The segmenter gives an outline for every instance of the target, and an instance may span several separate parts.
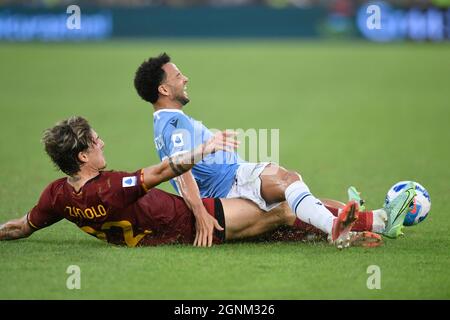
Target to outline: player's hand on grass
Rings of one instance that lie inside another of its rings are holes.
[[[211,138],[205,143],[203,151],[204,156],[208,155],[220,150],[232,152],[238,147],[240,142],[236,140],[237,132],[233,131],[228,131],[227,130],[218,132]]]
[[[193,245],[201,247],[211,247],[213,241],[214,229],[221,231],[225,229],[220,226],[217,220],[209,214],[203,206],[195,211],[194,209],[194,213],[196,220],[196,236]]]

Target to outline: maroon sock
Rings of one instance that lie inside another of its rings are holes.
[[[325,233],[312,225],[302,221],[297,217],[295,221],[294,220],[293,228],[299,230],[303,231],[306,234],[311,234],[324,235]]]
[[[337,217],[339,212],[339,208],[334,207],[330,206],[325,206],[333,215]]]
[[[351,230],[354,231],[372,231],[373,217],[373,212],[371,211],[361,211],[363,212],[359,212],[359,216],[356,222],[352,228]],[[339,209],[335,207],[327,206],[326,207],[333,215],[338,216]]]
[[[359,216],[352,228],[352,231],[372,231],[373,219],[373,211],[362,211],[364,212],[359,212]]]

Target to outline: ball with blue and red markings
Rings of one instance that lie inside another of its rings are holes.
[[[416,182],[412,181],[400,181],[391,187],[388,192],[386,196],[385,202],[386,206],[391,201],[397,197],[400,193],[404,191],[408,183],[411,182],[414,184],[416,193],[411,207],[405,218],[404,223],[405,226],[412,226],[417,224],[421,222],[428,216],[431,206],[431,200],[428,191],[420,184]]]

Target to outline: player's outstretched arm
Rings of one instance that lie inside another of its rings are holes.
[[[208,213],[204,205],[200,196],[200,191],[192,173],[193,172],[187,172],[176,178],[177,180],[178,189],[183,197],[185,202],[194,214],[196,221],[196,234],[193,245],[195,246],[208,247],[212,246],[214,229],[223,230],[223,227],[219,224],[217,220]]]
[[[196,163],[200,161],[206,156],[219,150],[232,151],[238,146],[238,141],[235,140],[236,132],[231,132],[223,131],[215,134],[211,139],[195,148],[194,150],[181,154],[167,158],[159,164],[150,167],[144,168],[144,178],[143,182],[147,188],[151,188],[163,182],[183,174],[191,169]]]
[[[0,225],[0,240],[13,240],[27,237],[31,235],[34,231],[34,230],[29,224],[27,220],[27,214],[21,218],[12,220]]]

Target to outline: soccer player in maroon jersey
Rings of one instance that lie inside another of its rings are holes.
[[[72,117],[59,123],[52,128],[45,131],[42,139],[47,153],[58,168],[69,176],[54,181],[45,188],[36,206],[20,219],[12,220],[0,226],[0,240],[9,240],[27,237],[36,231],[49,226],[63,219],[67,219],[89,234],[110,243],[134,247],[140,245],[154,245],[180,243],[193,243],[196,236],[195,227],[195,219],[192,211],[181,197],[153,188],[157,185],[189,170],[205,156],[220,150],[234,149],[237,145],[232,132],[219,132],[214,137],[190,152],[167,158],[159,164],[130,173],[117,171],[104,171],[106,163],[103,153],[104,143],[83,117]],[[286,206],[281,206],[269,214],[262,214],[254,203],[243,199],[217,199],[211,198],[202,200],[209,214],[219,221],[219,224],[225,227],[215,231],[214,237],[208,245],[229,240],[256,237],[283,225],[295,227],[291,229],[282,229],[271,235],[265,235],[266,239],[287,240],[296,240],[303,239],[306,232],[312,232],[324,238],[325,234],[306,224],[295,226],[295,219]]]
[[[84,231],[100,239],[117,244],[125,244],[132,247],[138,244],[155,244],[190,241],[193,226],[190,211],[182,199],[159,190],[151,188],[189,170],[194,164],[205,156],[219,150],[233,148],[238,144],[232,139],[233,133],[219,133],[200,147],[187,154],[169,158],[157,165],[145,168],[132,173],[109,171],[102,171],[107,166],[103,153],[104,143],[86,120],[80,117],[72,117],[45,131],[43,139],[45,150],[57,167],[69,176],[50,183],[42,194],[36,206],[22,218],[8,222],[0,227],[0,239],[15,239],[29,236],[35,231],[51,225],[64,218],[74,223]],[[217,205],[214,199],[205,199],[204,202],[214,216]]]

